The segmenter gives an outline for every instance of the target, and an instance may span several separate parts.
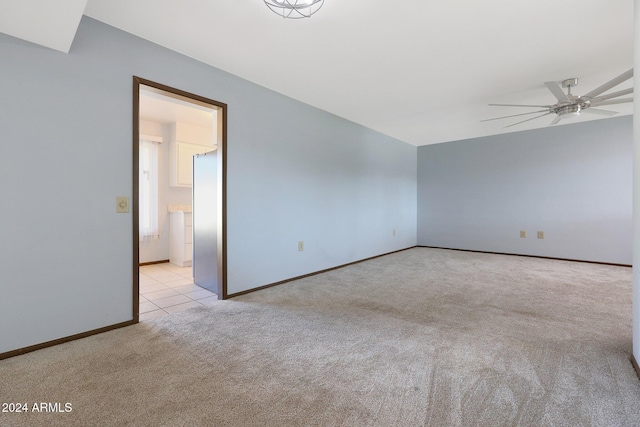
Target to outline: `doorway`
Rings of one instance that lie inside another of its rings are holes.
[[[180,191],[184,192],[191,184],[191,157],[199,152],[211,151],[215,152],[215,203],[216,233],[212,241],[214,257],[207,261],[215,266],[216,278],[213,290],[218,299],[227,299],[226,248],[226,160],[227,136],[226,127],[227,105],[217,101],[134,76],[133,81],[133,181],[132,204],[133,242],[133,317],[136,324],[140,319],[140,252],[141,242],[147,237],[151,240],[159,238],[158,224],[154,229],[152,221],[145,221],[149,213],[141,203],[141,196],[147,201],[149,191],[146,184],[140,184],[140,172],[148,173],[141,165],[141,160],[150,154],[146,146],[141,148],[147,139],[162,143],[162,139],[155,136],[141,136],[141,119],[142,100],[155,97],[169,100],[176,105],[181,105],[196,110],[212,112],[213,122],[211,139],[215,148],[201,147],[183,140],[197,137],[199,130],[197,126],[175,119],[170,132],[183,135],[172,141],[168,152],[174,153],[168,159],[169,165],[174,165],[168,173],[170,187],[183,187]],[[172,263],[186,271],[191,264],[189,253],[191,246],[189,223],[191,215],[180,216],[180,204],[177,211],[170,205],[168,211],[178,219],[182,219],[185,224],[183,241],[178,237],[173,239],[172,254],[176,254]],[[155,202],[159,210],[167,210],[167,204],[159,205]],[[169,233],[164,232],[166,244]],[[173,251],[177,244],[180,250]],[[191,209],[183,208],[184,212]]]

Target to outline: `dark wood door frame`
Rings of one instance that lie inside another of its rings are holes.
[[[140,85],[144,86],[150,90],[156,90],[168,96],[218,110],[218,191],[220,195],[218,199],[218,237],[217,241],[218,283],[218,290],[217,294],[219,299],[227,299],[227,274],[226,215],[226,179],[227,157],[227,104],[213,100],[148,80],[134,76],[133,81],[133,182],[132,200],[133,242],[133,322],[139,323],[139,181],[139,141]]]

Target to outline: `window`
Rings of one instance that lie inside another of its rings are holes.
[[[162,138],[150,136],[140,135],[139,160],[139,233],[140,241],[147,240],[154,240],[159,238],[158,215],[158,151],[159,145],[162,141]]]

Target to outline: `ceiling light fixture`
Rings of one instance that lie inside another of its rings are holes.
[[[315,13],[322,7],[324,0],[264,0],[265,4],[276,14],[285,18],[295,19],[308,18]]]

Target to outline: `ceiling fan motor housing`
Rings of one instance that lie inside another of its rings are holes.
[[[567,88],[567,97],[571,103],[560,103],[551,108],[550,111],[560,116],[579,116],[581,111],[591,106],[590,101],[586,100],[579,96],[573,95],[571,92],[571,88],[578,85],[578,78],[571,78],[561,81],[562,87]]]
[[[582,103],[572,103],[568,104],[560,105],[551,109],[552,112],[558,115],[563,116],[568,115],[575,116],[579,116],[581,110],[589,106],[587,102]],[[578,100],[573,102],[579,101],[579,97]]]

